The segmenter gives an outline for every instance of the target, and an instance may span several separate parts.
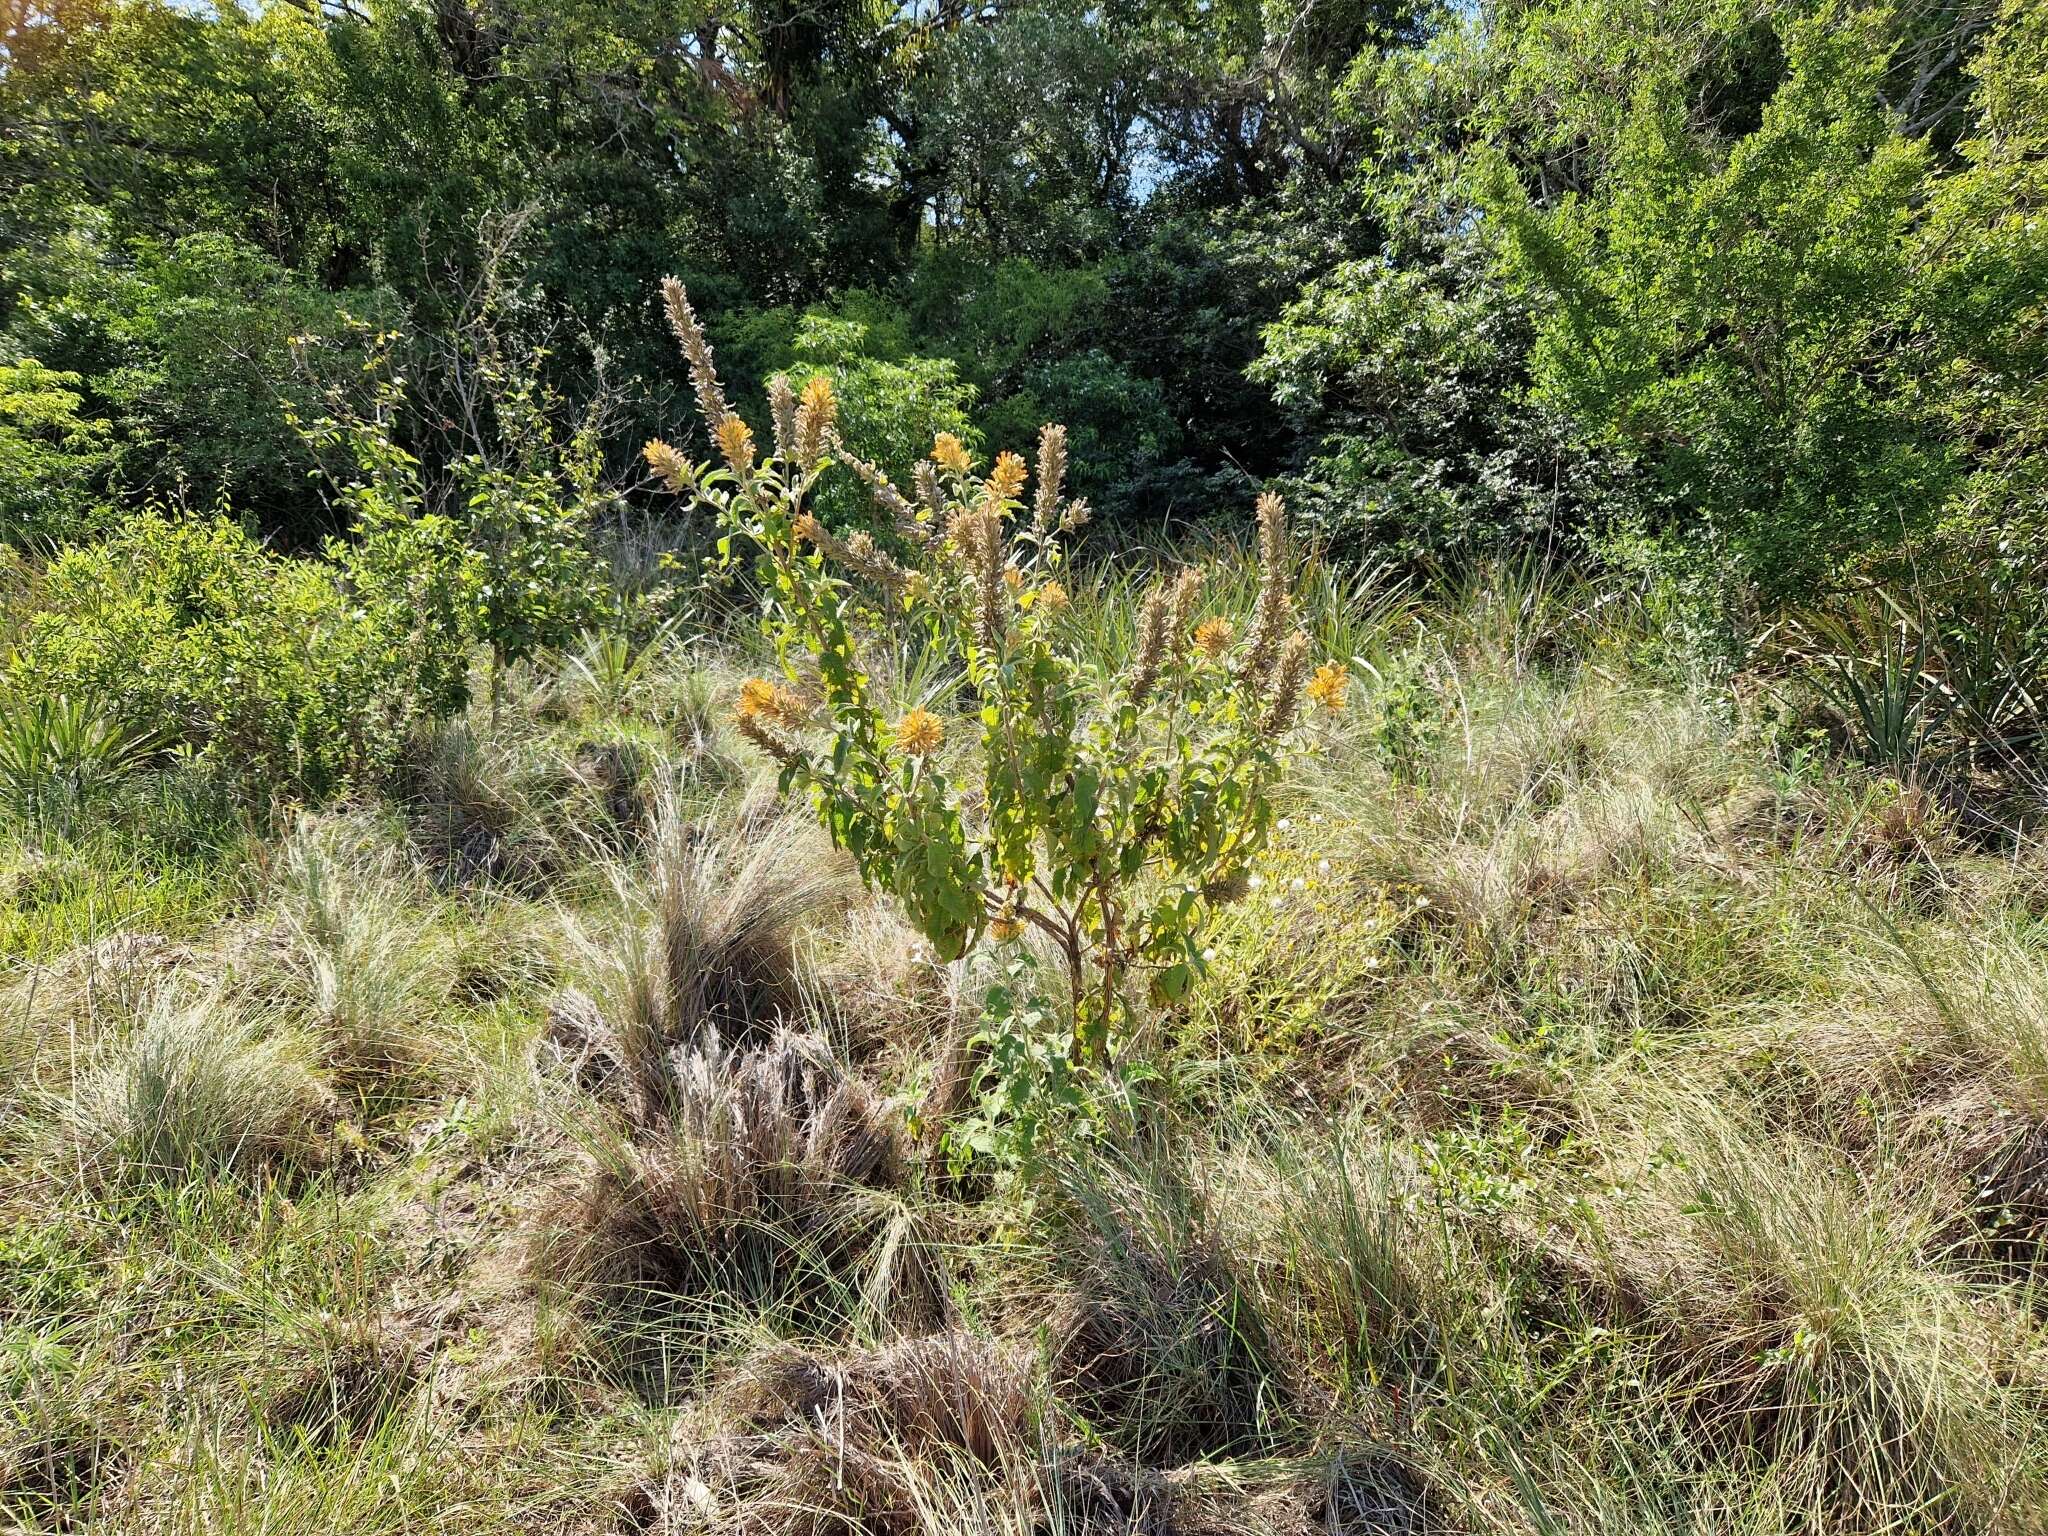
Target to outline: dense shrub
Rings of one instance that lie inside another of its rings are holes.
[[[260,251],[219,233],[196,234],[115,253],[89,231],[69,234],[17,262],[27,292],[5,329],[12,344],[80,376],[67,387],[82,391],[91,415],[104,417],[102,449],[125,484],[142,493],[206,504],[226,498],[263,527],[303,542],[330,528],[307,480],[317,459],[287,420],[287,407],[316,397],[316,386],[294,358],[292,339],[310,334],[334,336],[346,331],[344,307],[375,314],[389,304],[371,291],[337,297],[287,271]],[[355,378],[357,357],[334,355],[334,376]],[[74,541],[90,530],[64,526],[50,531]]]
[[[991,445],[1023,453],[1033,444],[1039,424],[1052,419],[1066,424],[1072,462],[1071,485],[1101,514],[1127,526],[1169,508],[1149,506],[1147,493],[1162,485],[1167,467],[1181,462],[1185,440],[1160,383],[1137,375],[1100,347],[1089,348],[1032,364],[1022,370],[1014,393],[985,415]]]
[[[1502,282],[1466,199],[1422,175],[1386,187],[1371,202],[1391,233],[1376,255],[1346,260],[1309,282],[1263,333],[1264,349],[1247,376],[1267,386],[1301,442],[1303,462],[1284,482],[1304,517],[1329,532],[1334,550],[1387,549],[1413,564],[1458,563],[1540,543],[1554,549],[1635,504],[1626,456],[1591,446],[1567,412],[1531,399],[1529,359],[1537,328],[1530,305]]]
[[[1490,215],[1505,227],[1511,275],[1543,307],[1532,364],[1539,398],[1566,408],[1597,436],[1643,453],[1681,512],[1657,533],[1671,561],[1732,568],[1768,600],[1816,591],[1856,558],[1926,535],[1974,470],[2030,425],[1958,399],[2016,389],[2038,409],[2040,302],[2048,245],[2022,210],[2040,198],[2039,173],[2024,164],[2044,134],[2039,91],[2009,92],[2038,62],[2040,22],[2015,7],[1993,31],[1977,63],[1995,106],[1985,138],[1966,141],[1949,164],[1898,107],[1892,67],[1902,22],[1887,10],[1786,17],[1775,26],[1784,57],[1753,117],[1733,110],[1687,53],[1648,49],[1629,65],[1633,88],[1598,133],[1599,176],[1566,194],[1504,138],[1482,171]],[[1530,35],[1513,64],[1533,93],[1561,60],[1556,45]],[[1737,40],[1708,33],[1688,40],[1707,58],[1727,55]]]
[[[384,765],[416,717],[449,709],[459,698],[460,660],[468,639],[459,617],[419,606],[421,592],[460,586],[463,557],[446,530],[425,522],[387,531],[347,554],[348,564],[277,556],[225,518],[179,518],[148,510],[101,543],[65,550],[46,571],[41,609],[30,621],[9,667],[11,687],[26,695],[57,693],[102,701],[135,725],[233,767],[257,793],[321,797]]]
[[[0,364],[0,546],[78,536],[102,509],[101,483],[110,459],[107,422],[81,416],[80,376],[47,368],[30,358],[18,364]]]

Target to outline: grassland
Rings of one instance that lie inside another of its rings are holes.
[[[1351,705],[1298,764],[1277,836],[1189,1001],[1145,1018],[1092,1112],[1052,1123],[1023,1166],[964,1165],[941,1149],[968,1092],[987,955],[943,966],[856,881],[725,722],[745,647],[716,635],[670,639],[626,669],[595,656],[512,672],[495,697],[418,744],[399,782],[351,807],[250,819],[180,770],[92,814],[13,828],[0,872],[0,1528],[148,1533],[680,1532],[1011,1533],[2030,1532],[2048,1529],[2048,857],[2037,840],[1986,837],[1934,797],[1848,764],[1811,708],[1755,680],[1685,678],[1624,592],[1501,571],[1426,597],[1312,571],[1306,603],[1328,652],[1358,658]],[[1129,647],[1130,579],[1101,574],[1073,600],[1104,667]],[[928,700],[946,684],[909,656],[883,685]]]

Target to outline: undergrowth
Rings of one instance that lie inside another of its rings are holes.
[[[1216,918],[1195,985],[1135,1017],[1116,1065],[1014,1159],[965,1156],[948,1136],[989,1071],[979,1000],[1001,974],[986,945],[942,959],[773,790],[774,767],[722,723],[757,661],[668,635],[640,653],[508,666],[497,699],[418,737],[383,795],[318,815],[241,816],[193,777],[8,824],[0,877],[0,1518],[24,1530],[997,1533],[2032,1532],[2048,1528],[2048,858],[1827,749],[1773,693],[1673,683],[1643,613],[1617,591],[1499,572],[1455,591],[1400,590],[1307,571],[1298,616],[1352,684],[1292,766],[1241,899]],[[1073,645],[1120,666],[1142,583],[1080,567],[1069,580]],[[911,654],[877,692],[932,698]],[[1227,559],[1211,589],[1226,603],[1257,579]]]

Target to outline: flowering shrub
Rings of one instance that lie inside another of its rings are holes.
[[[1185,568],[1153,588],[1139,612],[1135,656],[1114,676],[1069,641],[1061,537],[1086,521],[1086,504],[1065,497],[1066,433],[1053,425],[1041,433],[1035,487],[1023,459],[1005,452],[984,472],[955,436],[940,433],[909,494],[838,442],[835,399],[826,380],[771,384],[772,451],[763,456],[749,426],[727,404],[702,330],[679,283],[664,292],[721,465],[689,463],[663,441],[647,445],[648,464],[673,488],[717,509],[726,558],[752,553],[783,678],[749,680],[738,701],[741,730],[781,764],[784,789],[808,791],[822,822],[871,886],[890,890],[942,958],[956,958],[985,936],[1005,945],[1036,928],[1061,955],[1075,1008],[1070,1060],[1100,1059],[1126,1015],[1129,983],[1141,976],[1159,1001],[1181,996],[1202,964],[1200,933],[1218,908],[1240,896],[1272,817],[1268,793],[1310,686],[1309,640],[1295,628],[1282,503],[1269,495],[1257,505],[1262,578],[1254,610],[1240,622],[1203,612],[1203,573]],[[975,739],[955,742],[943,708],[913,707],[892,721],[872,692],[861,644],[876,632],[907,629],[960,666]],[[871,534],[835,535],[808,509],[819,479],[838,463],[864,480],[893,532],[887,548]],[[1343,706],[1342,673],[1326,668],[1313,684],[1319,708]]]

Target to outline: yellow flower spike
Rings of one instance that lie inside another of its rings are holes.
[[[964,475],[971,469],[972,461],[960,439],[952,433],[940,432],[936,437],[930,457],[940,467],[958,475]]]
[[[1063,584],[1056,580],[1048,580],[1036,592],[1036,604],[1048,613],[1063,613],[1070,607],[1069,595]]]
[[[1002,577],[1004,584],[1010,592],[1014,594],[1020,591],[1023,581],[1023,572],[1013,564],[1004,568]]]
[[[1341,712],[1345,707],[1350,681],[1348,672],[1337,663],[1324,663],[1316,669],[1307,687],[1308,697],[1315,703],[1333,713]]]
[[[806,384],[801,394],[800,409],[828,426],[836,417],[838,406],[829,377],[815,374]]]
[[[1022,923],[1014,917],[1000,916],[990,921],[989,934],[998,942],[1005,943],[1012,942],[1022,935]]]
[[[804,725],[813,711],[796,693],[781,685],[759,678],[749,678],[742,683],[736,713],[742,724],[757,724],[770,721],[793,727]]]
[[[1234,638],[1234,628],[1229,620],[1219,617],[1211,617],[1194,628],[1193,641],[1203,655],[1211,659],[1219,658],[1230,646]]]
[[[829,436],[835,423],[838,407],[829,379],[818,374],[807,382],[802,392],[795,419],[796,452],[799,466],[807,470],[817,463],[825,452]]]
[[[1027,476],[1025,461],[1018,454],[1006,450],[999,455],[989,478],[989,483],[999,499],[1007,502],[1016,500],[1022,492]]]
[[[717,444],[728,466],[735,474],[743,477],[750,473],[755,459],[755,444],[752,432],[743,419],[735,415],[729,415],[718,426],[716,434]]]
[[[943,725],[936,715],[921,708],[913,708],[905,714],[897,724],[893,733],[895,743],[899,749],[908,755],[918,757],[929,755],[942,744],[944,733]]]
[[[681,453],[664,440],[656,438],[649,441],[643,450],[643,455],[650,469],[671,491],[680,492],[687,487],[691,478],[691,466]]]

